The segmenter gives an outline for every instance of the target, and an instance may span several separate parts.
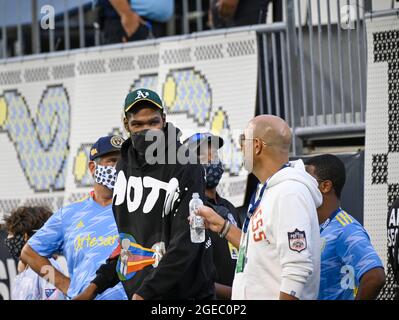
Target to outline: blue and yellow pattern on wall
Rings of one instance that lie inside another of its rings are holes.
[[[163,100],[166,108],[170,114],[181,113],[186,113],[189,118],[193,118],[200,126],[204,126],[209,121],[210,113],[212,106],[212,94],[210,86],[205,76],[193,68],[185,68],[181,69],[171,70],[166,77],[166,79],[163,85]]]
[[[205,75],[193,68],[183,68],[181,69],[172,69],[166,76],[162,92],[162,97],[168,114],[173,114],[186,113],[188,118],[192,118],[199,126],[208,128],[212,133],[223,137],[225,143],[221,151],[221,158],[224,164],[225,169],[231,176],[238,175],[242,167],[242,153],[238,145],[234,141],[229,123],[228,116],[221,106],[214,110],[212,98],[212,89]]]
[[[64,190],[69,146],[70,124],[70,106],[67,91],[62,85],[55,85],[53,86],[48,86],[44,91],[38,106],[35,119],[32,118],[29,108],[23,96],[16,90],[6,90],[0,98],[0,133],[6,133],[13,144],[17,153],[18,160],[30,187],[37,192],[60,190]]]
[[[146,74],[140,77],[134,81],[130,88],[129,92],[134,90],[138,88],[146,88],[155,91],[157,91],[158,81],[158,75],[157,73],[154,73],[150,74]]]

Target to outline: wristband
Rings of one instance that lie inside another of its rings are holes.
[[[225,238],[225,237],[227,234],[231,226],[231,225],[230,221],[226,220],[225,221],[225,222],[223,226],[222,230],[219,234],[220,238]]]

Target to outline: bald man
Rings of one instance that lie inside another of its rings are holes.
[[[286,300],[301,299],[317,299],[320,277],[320,242],[319,227],[316,208],[322,204],[322,197],[316,180],[306,172],[302,160],[289,162],[289,152],[291,140],[291,130],[285,121],[279,117],[268,115],[260,115],[251,120],[240,138],[240,142],[244,155],[244,167],[258,178],[259,184],[249,206],[245,223],[242,231],[219,216],[209,207],[201,207],[197,213],[204,217],[207,227],[232,243],[239,251],[232,291],[232,299],[282,299]]]

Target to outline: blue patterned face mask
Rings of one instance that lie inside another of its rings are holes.
[[[94,178],[95,182],[104,186],[111,190],[113,190],[115,185],[116,177],[116,171],[115,167],[111,166],[108,166],[96,165],[96,169],[94,174]]]
[[[207,189],[211,189],[216,188],[224,172],[223,166],[222,162],[219,161],[218,163],[214,164],[205,164],[204,166],[206,173],[206,187]]]

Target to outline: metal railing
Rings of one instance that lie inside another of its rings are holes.
[[[203,11],[202,4],[202,0],[199,0],[191,1],[193,6],[195,7],[193,11],[189,11],[189,0],[182,0],[182,30],[184,34],[186,34],[190,33],[190,23],[191,21],[195,21],[197,31],[202,31],[204,30],[203,21],[203,17],[207,14]]]
[[[367,51],[365,25],[365,13],[370,10],[370,0],[284,0],[284,22],[221,30],[215,30],[196,33],[195,37],[203,35],[216,34],[246,30],[255,30],[258,35],[259,59],[257,112],[261,114],[266,113],[282,116],[289,122],[294,132],[293,154],[302,154],[302,141],[311,137],[359,135],[364,137],[365,125],[367,66],[366,55]],[[72,22],[79,34],[79,47],[87,46],[85,31],[84,8],[81,3],[77,13],[76,20]],[[195,18],[199,29],[203,28],[201,15],[188,15],[188,0],[182,0],[183,12],[182,27],[184,32],[189,32],[189,20]],[[70,24],[69,13],[67,9],[63,14],[64,46],[67,51],[70,47]],[[148,44],[176,39],[176,37],[168,37],[144,42]],[[54,51],[54,33],[49,38],[49,49]],[[2,38],[7,40],[7,33],[3,25]],[[37,30],[32,29],[32,38],[37,37]],[[195,0],[198,12],[201,1]],[[40,43],[35,52],[40,52]],[[187,38],[191,35],[184,35],[180,38]],[[65,9],[68,1],[64,0]],[[343,8],[349,9],[347,14]]]
[[[55,7],[62,11],[53,17],[55,24],[55,29],[51,28],[44,29],[41,25],[41,14],[47,13],[40,10],[46,7],[44,6],[39,7],[39,0],[18,0],[12,1],[4,0],[0,0],[1,38],[0,44],[1,46],[0,58],[7,58],[13,56],[23,56],[27,54],[34,54],[64,50],[68,50],[72,48],[81,48],[86,46],[87,32],[90,32],[91,45],[100,45],[96,38],[98,31],[93,20],[92,5],[89,1],[79,0],[75,1],[76,7],[71,7],[71,2],[67,0],[46,0],[46,6],[54,8]],[[11,24],[7,24],[7,15],[11,16],[15,16],[16,20]],[[78,45],[72,47],[71,43],[72,33],[78,41]],[[30,12],[30,20],[22,19],[22,12]],[[11,9],[16,11],[11,13]],[[70,17],[72,13],[75,17]]]
[[[365,136],[366,89],[367,79],[367,54],[365,22],[368,1],[327,0],[323,1],[299,0],[286,0],[284,29],[270,32],[258,31],[260,55],[258,95],[259,113],[273,114],[284,117],[292,127],[294,135],[293,154],[302,154],[302,140],[317,137],[330,137]],[[333,13],[332,6],[333,2],[335,9]]]
[[[36,54],[46,52],[51,52],[61,50],[67,50],[101,45],[99,24],[95,20],[95,13],[91,0],[46,0],[46,5],[53,7],[57,3],[56,8],[63,11],[57,13],[55,19],[56,29],[41,29],[41,17],[40,13],[43,6],[38,6],[44,3],[37,0],[17,0],[13,1],[5,0],[0,0],[0,25],[1,29],[0,36],[0,58],[7,58],[13,56],[22,56],[28,54]],[[203,19],[208,13],[204,11],[202,0],[176,0],[179,10],[166,27],[167,36],[175,35],[177,29],[181,29],[181,34],[188,34],[194,31],[203,31],[205,27]],[[31,12],[29,21],[21,19],[21,11],[29,11]],[[14,24],[7,25],[7,16],[11,13],[15,18]],[[30,33],[30,40],[26,35]],[[10,12],[11,7],[15,12]],[[73,46],[70,42],[75,42]]]

